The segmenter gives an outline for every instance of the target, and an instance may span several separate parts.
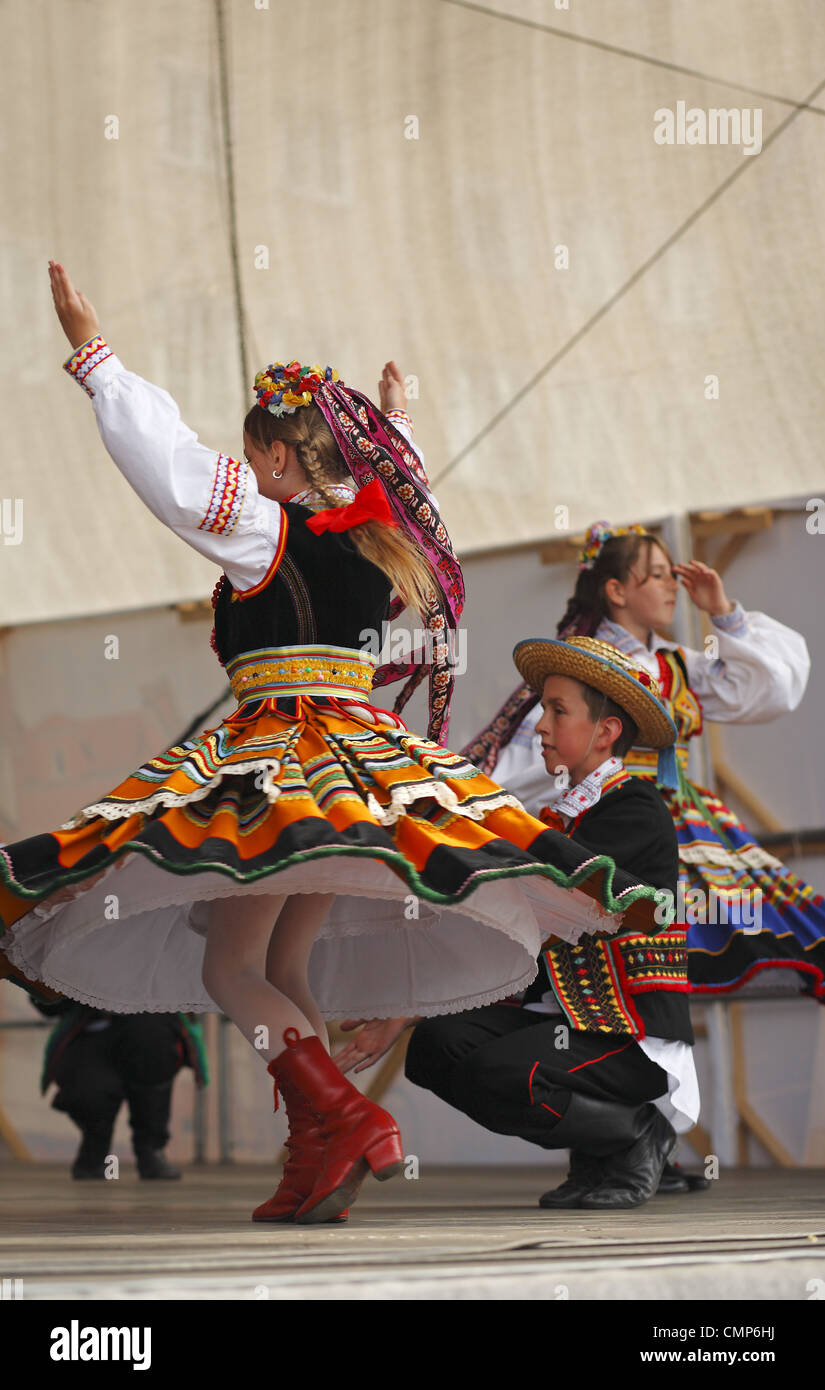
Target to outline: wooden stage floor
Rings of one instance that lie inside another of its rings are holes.
[[[73,1182],[64,1166],[37,1163],[0,1166],[0,1270],[4,1279],[19,1279],[24,1299],[276,1300],[721,1299],[806,1300],[825,1286],[825,1171],[809,1169],[725,1170],[708,1192],[656,1198],[644,1208],[609,1215],[584,1212],[544,1212],[535,1204],[539,1194],[562,1179],[562,1171],[543,1168],[429,1169],[416,1180],[368,1181],[347,1225],[316,1227],[252,1224],[249,1213],[277,1185],[273,1169],[256,1165],[190,1167],[179,1182],[144,1182],[125,1165],[118,1181]]]

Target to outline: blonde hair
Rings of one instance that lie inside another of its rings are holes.
[[[336,484],[353,482],[330,426],[318,406],[311,402],[290,415],[279,417],[255,404],[246,416],[243,428],[256,446],[266,450],[276,439],[295,447],[296,455],[309,487],[316,491],[330,509],[344,504],[330,488]],[[435,579],[428,561],[418,545],[403,532],[378,521],[369,521],[351,528],[348,533],[360,554],[384,573],[404,602],[426,618],[434,595]]]

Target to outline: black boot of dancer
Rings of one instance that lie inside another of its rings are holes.
[[[640,1205],[656,1192],[665,1163],[676,1142],[675,1132],[654,1105],[627,1106],[574,1093],[560,1122],[553,1130],[554,1146],[564,1147],[567,1139],[571,1148],[571,1166],[567,1181],[540,1197],[539,1205],[547,1209],[586,1207],[592,1209],[620,1209]]]
[[[169,1140],[168,1120],[170,1112],[173,1080],[155,1084],[133,1083],[129,1086],[128,1095],[133,1144],[139,1175],[142,1179],[159,1180],[179,1179],[182,1175],[181,1170],[168,1163],[163,1151]]]
[[[102,1119],[82,1122],[73,1116],[82,1133],[82,1140],[72,1167],[72,1178],[76,1180],[90,1180],[105,1179],[105,1161],[111,1150],[114,1119]]]
[[[640,1109],[647,1113],[644,1128],[635,1143],[628,1148],[610,1155],[603,1165],[602,1182],[580,1200],[582,1208],[592,1210],[634,1208],[648,1201],[657,1191],[665,1165],[677,1142],[677,1134],[659,1109],[650,1102]]]

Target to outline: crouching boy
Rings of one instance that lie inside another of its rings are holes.
[[[605,1209],[637,1207],[654,1195],[678,1135],[697,1122],[699,1105],[689,1010],[685,926],[670,923],[678,876],[678,847],[672,818],[655,785],[627,774],[621,757],[636,742],[660,750],[660,781],[673,777],[675,727],[659,697],[656,681],[615,648],[594,638],[577,637],[568,642],[532,639],[518,643],[513,656],[520,673],[541,696],[543,713],[536,729],[549,775],[569,774],[566,792],[540,818],[594,853],[608,855],[618,867],[662,891],[661,928],[655,936],[620,927],[615,935],[597,932],[573,945],[550,938],[541,951],[538,976],[521,999],[417,1022],[406,1055],[406,1076],[492,1131],[520,1137],[545,1149],[570,1148],[570,1172],[564,1184],[540,1197],[541,1207]],[[366,1027],[360,1048],[353,1042],[338,1059],[345,1070],[359,1057],[362,1067],[371,1063],[369,1029],[376,1028],[376,1056],[413,1020],[382,1021]]]

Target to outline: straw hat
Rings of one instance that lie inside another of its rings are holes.
[[[612,645],[596,638],[579,636],[566,641],[554,639],[526,639],[517,644],[513,652],[513,659],[521,675],[540,696],[546,676],[556,674],[571,677],[593,687],[609,697],[634,721],[639,731],[639,743],[651,748],[663,749],[673,744],[677,736],[676,726],[661,700],[661,690],[655,679]]]

